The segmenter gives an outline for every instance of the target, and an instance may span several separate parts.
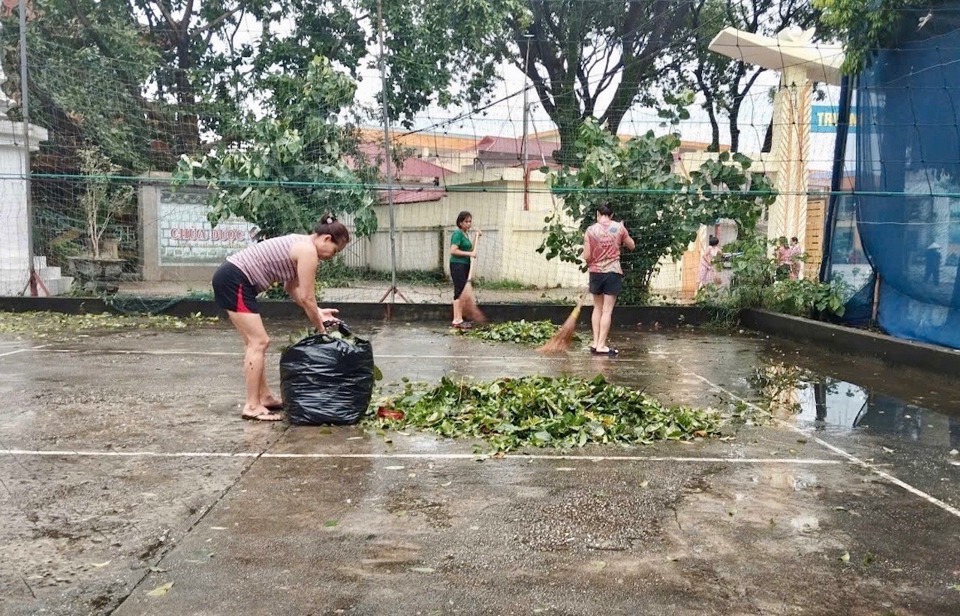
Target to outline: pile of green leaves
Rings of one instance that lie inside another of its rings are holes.
[[[541,345],[548,341],[559,330],[558,326],[547,320],[533,321],[520,320],[493,324],[486,326],[464,331],[465,335],[482,340],[502,342],[510,342],[522,344]]]
[[[529,376],[518,378],[502,378],[489,382],[455,381],[444,376],[436,387],[407,383],[402,392],[373,406],[365,423],[393,429],[417,428],[452,438],[458,437],[480,439],[493,451],[505,451],[528,446],[565,448],[580,447],[590,443],[647,444],[657,440],[686,440],[718,434],[722,417],[715,411],[676,406],[668,407],[640,391],[608,383],[601,375],[589,380],[570,377]],[[405,417],[399,420],[381,419],[376,416],[377,406],[402,411]]]
[[[216,317],[203,317],[198,313],[186,319],[164,315],[120,315],[109,313],[76,315],[46,312],[30,312],[22,313],[0,312],[0,334],[29,334],[37,338],[62,338],[80,332],[118,330],[171,329],[185,329],[208,323],[215,323],[220,320]]]

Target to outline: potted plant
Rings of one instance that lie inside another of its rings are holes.
[[[117,256],[115,241],[110,249],[104,249],[110,238],[109,230],[119,216],[130,208],[133,201],[134,191],[131,186],[118,184],[110,178],[122,170],[95,146],[79,148],[80,170],[83,178],[83,192],[79,204],[84,217],[88,242],[87,253],[69,258],[72,272],[83,285],[84,290],[116,292],[124,261]]]

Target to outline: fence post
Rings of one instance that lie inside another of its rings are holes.
[[[30,138],[29,129],[30,125],[27,56],[27,42],[26,29],[27,25],[26,12],[26,0],[19,0],[19,14],[20,70],[21,110],[24,138],[24,166],[25,200],[27,219],[27,248],[30,296],[38,297],[38,279],[35,267],[34,240],[33,230],[34,220],[32,199]]]

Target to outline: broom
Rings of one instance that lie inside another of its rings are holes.
[[[568,351],[572,343],[581,309],[583,304],[583,296],[582,294],[577,297],[576,306],[556,333],[543,345],[536,350],[541,353],[547,354],[564,352]]]
[[[487,323],[487,318],[477,305],[474,295],[472,285],[472,280],[475,268],[474,263],[475,259],[472,257],[467,284],[462,292],[460,298],[462,314],[464,319],[480,325]],[[480,235],[478,235],[475,241],[475,250],[479,243]]]

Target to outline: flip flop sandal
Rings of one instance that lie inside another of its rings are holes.
[[[590,349],[592,355],[605,356],[616,356],[620,353],[617,349],[611,348],[606,351],[598,351],[592,347]]]
[[[273,411],[269,411],[258,415],[241,415],[242,419],[250,421],[254,421],[271,422],[282,421],[283,417],[282,414]],[[270,420],[266,418],[271,417]]]

